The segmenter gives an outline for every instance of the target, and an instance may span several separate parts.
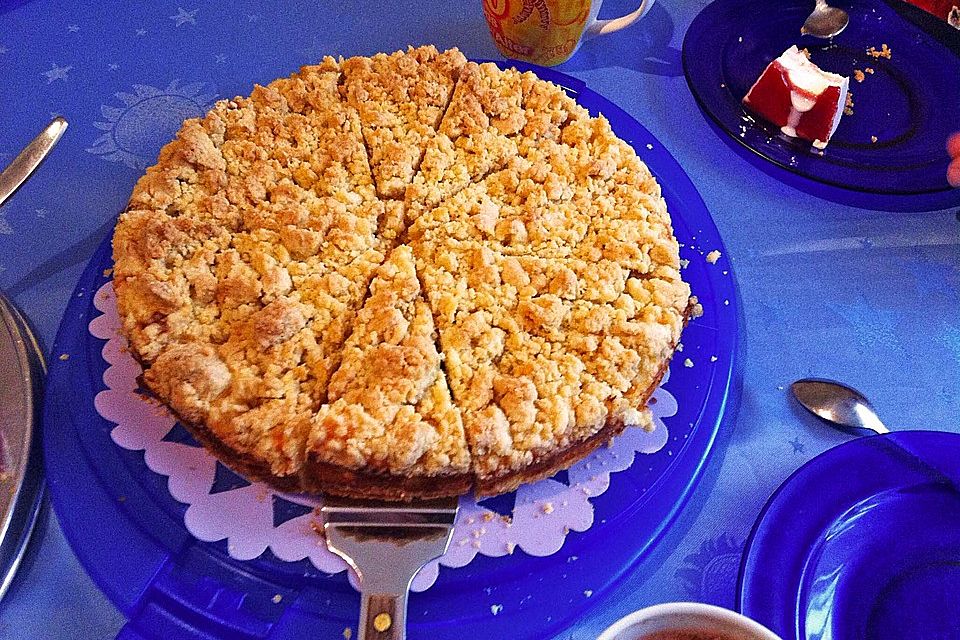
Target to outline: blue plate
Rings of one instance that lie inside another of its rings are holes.
[[[853,640],[960,639],[960,434],[916,431],[860,438],[834,448],[808,462],[779,488],[762,512],[747,543],[740,576],[739,609],[787,640]]]
[[[97,314],[92,296],[106,281],[111,262],[109,237],[94,254],[67,309],[52,352],[68,359],[53,358],[44,413],[44,443],[50,490],[65,535],[94,581],[130,620],[120,635],[126,639],[341,638],[345,627],[356,627],[360,599],[343,574],[326,575],[307,562],[281,562],[268,552],[251,562],[231,559],[224,543],[204,543],[192,537],[182,523],[186,506],[171,498],[165,477],[148,470],[141,453],[122,449],[110,440],[112,426],[94,410],[94,396],[105,387],[101,378],[107,365],[100,354],[105,342],[92,336],[86,327]],[[666,420],[671,439],[665,448],[612,477],[611,487],[594,501],[594,525],[583,533],[569,533],[561,551],[549,557],[532,557],[519,551],[502,559],[482,556],[461,569],[442,568],[434,586],[409,598],[409,637],[413,640],[461,640],[464,636],[543,640],[569,627],[648,555],[690,497],[723,426],[729,426],[737,404],[739,383],[739,306],[735,281],[720,236],[698,192],[675,160],[651,134],[626,113],[573,78],[553,71],[517,64],[564,86],[586,109],[605,114],[620,137],[634,145],[662,185],[683,257],[691,261],[684,274],[705,307],[703,316],[691,322],[683,334],[684,355],[696,361],[695,368],[673,365],[667,388],[678,400],[678,414]],[[512,494],[483,502],[492,509],[512,505]],[[716,265],[707,264],[701,252],[717,249],[725,254]]]
[[[960,128],[960,33],[912,6],[894,8],[881,0],[852,0],[832,2],[850,12],[850,25],[831,41],[800,35],[800,28],[813,5],[807,0],[787,0],[772,4],[767,0],[718,0],[705,8],[693,21],[685,37],[682,58],[687,81],[700,106],[727,135],[751,151],[782,168],[818,182],[852,190],[877,194],[916,195],[950,191],[945,172],[950,161],[944,145],[949,135]],[[824,69],[849,76],[854,103],[853,114],[844,116],[831,142],[822,154],[808,143],[785,136],[774,126],[752,119],[741,105],[741,100],[768,63],[793,44],[809,49],[813,61]],[[865,50],[887,44],[893,52],[891,59],[869,57]],[[853,70],[875,69],[859,84],[853,77]]]

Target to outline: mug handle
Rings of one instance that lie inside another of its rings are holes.
[[[615,19],[599,20],[594,21],[584,32],[584,38],[589,38],[614,32],[622,29],[632,24],[647,13],[654,3],[654,0],[643,0],[640,5],[635,11]]]

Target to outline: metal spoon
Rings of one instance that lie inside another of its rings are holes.
[[[841,383],[831,380],[810,378],[799,380],[791,384],[791,391],[801,405],[822,419],[841,427],[870,430],[878,434],[890,433],[888,428],[881,421],[865,396],[858,391]]]
[[[816,0],[816,5],[813,11],[806,20],[801,30],[802,34],[823,38],[831,38],[844,30],[849,23],[849,16],[845,10],[829,6],[825,0]]]

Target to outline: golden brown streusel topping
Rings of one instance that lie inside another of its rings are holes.
[[[402,245],[393,251],[376,273],[370,287],[370,295],[357,315],[351,335],[344,345],[342,364],[331,380],[328,391],[328,400],[314,417],[307,446],[309,452],[324,461],[353,469],[362,469],[409,475],[435,475],[467,472],[469,459],[459,410],[452,403],[440,366],[441,358],[436,348],[437,338],[430,309],[422,298],[411,249]]]
[[[450,101],[456,81],[466,60],[456,48],[440,53],[434,46],[424,46],[388,54],[381,53],[371,57],[355,57],[343,61],[344,82],[341,90],[348,104],[358,111],[370,157],[370,161],[379,194],[387,198],[401,198],[418,169],[428,140],[432,138]]]
[[[476,467],[489,474],[517,468],[544,454],[546,442],[578,442],[596,433],[609,419],[636,421],[637,401],[658,378],[661,365],[669,357],[680,335],[690,290],[681,280],[677,269],[664,265],[640,278],[613,261],[589,263],[574,258],[558,259],[504,255],[479,242],[449,240],[436,244],[426,242],[415,244],[420,271],[434,314],[446,360],[446,370],[456,402],[464,409],[464,423]],[[514,393],[522,395],[524,411],[509,410],[502,402],[513,403]],[[491,443],[516,449],[511,457],[501,450],[490,460]]]
[[[690,301],[690,288],[681,280],[678,249],[658,183],[631,147],[616,137],[604,117],[592,118],[561,89],[528,73],[465,62],[460,52],[423,47],[387,55],[323,62],[254,90],[249,97],[220,101],[204,118],[189,120],[138,183],[114,233],[114,283],[124,333],[145,369],[145,384],[188,424],[205,428],[223,449],[273,477],[297,478],[307,456],[347,469],[390,476],[439,478],[471,472],[480,480],[512,474],[581,442],[612,422],[650,423],[643,402],[675,349]]]
[[[149,367],[144,375],[149,386],[188,422],[206,425],[223,443],[283,476],[295,472],[301,462],[306,426],[326,392],[327,380],[338,364],[341,348],[374,270],[383,261],[378,226],[385,210],[373,187],[357,114],[342,103],[337,88],[340,68],[329,58],[321,64],[254,90],[250,97],[219,102],[203,119],[186,121],[176,139],[162,150],[159,161],[138,183],[114,236],[118,306],[133,351]]]
[[[406,191],[408,219],[412,220],[421,209],[434,207],[447,196],[453,194],[492,171],[498,169],[517,153],[516,143],[513,138],[521,131],[525,122],[522,100],[523,75],[513,69],[502,71],[492,63],[478,64],[469,61],[463,68],[449,106],[440,124],[437,135],[428,141],[418,173]]]

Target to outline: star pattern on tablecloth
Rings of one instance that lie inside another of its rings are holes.
[[[185,24],[196,24],[196,20],[195,17],[199,10],[198,8],[191,11],[186,10],[181,7],[178,7],[178,13],[169,18],[175,22],[175,26],[179,27]]]
[[[798,435],[793,440],[787,441],[792,447],[794,454],[799,453],[804,453],[804,444],[800,440]]]
[[[44,208],[38,208],[34,210],[38,218],[45,218],[48,211]]]
[[[138,28],[135,32],[137,36],[144,36],[147,34],[147,30],[143,28]]]
[[[248,22],[255,22],[259,20],[260,16],[257,14],[247,14]]]
[[[57,80],[67,81],[68,73],[73,67],[69,65],[62,67],[52,62],[52,68],[41,74],[47,78],[47,85]]]
[[[0,54],[5,54],[9,51],[7,47],[3,45],[0,45]]]
[[[67,30],[72,33],[77,33],[80,29],[79,25],[74,24],[70,24],[69,26],[68,24]]]
[[[118,64],[114,63],[110,63],[107,68],[111,71],[115,71],[119,69],[120,68]]]
[[[215,59],[216,63],[221,64],[225,63],[227,59],[225,55],[221,54],[216,54]]]

